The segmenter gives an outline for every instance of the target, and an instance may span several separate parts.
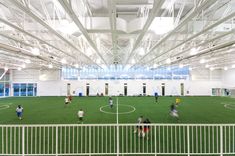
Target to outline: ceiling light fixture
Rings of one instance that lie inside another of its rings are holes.
[[[77,68],[79,68],[79,65],[77,64],[73,65]]]
[[[40,52],[38,48],[33,48],[32,50],[32,54],[36,56],[40,55]]]
[[[195,48],[195,47],[190,50],[190,55],[196,55],[198,52],[198,48]]]
[[[22,68],[26,68],[26,64],[22,64]]]
[[[68,63],[67,62],[64,58],[62,60],[61,58],[61,63],[64,64]]]
[[[48,66],[50,69],[54,67],[52,66],[54,65],[50,64]]]
[[[100,61],[102,60],[98,59],[97,58],[96,63],[100,64],[102,62]]]
[[[131,63],[134,64],[135,64],[135,59],[132,59]]]
[[[139,55],[141,56],[145,55],[145,52],[143,47],[142,47],[140,48],[139,49]]]
[[[87,52],[87,56],[91,56],[92,54],[92,49],[90,48],[88,48],[86,54]]]
[[[155,64],[154,63],[153,68],[157,68],[158,66],[158,64]]]
[[[18,67],[17,70],[20,71],[23,69],[20,67]]]
[[[201,59],[199,62],[202,64],[206,62],[206,60],[205,59]]]
[[[228,70],[228,67],[226,66],[225,65],[224,70]]]
[[[31,60],[27,59],[26,61],[25,59],[25,63],[29,64],[30,62],[31,64]]]
[[[167,64],[170,64],[171,63],[171,59],[169,57],[166,61]]]

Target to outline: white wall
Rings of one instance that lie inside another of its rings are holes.
[[[48,70],[41,71],[35,70],[25,70],[19,71],[13,70],[12,83],[28,83],[30,82],[37,83],[38,91],[38,96],[65,96],[67,93],[67,83],[71,83],[71,94],[74,90],[77,94],[81,92],[84,95],[86,95],[86,84],[89,83],[90,85],[90,95],[94,95],[102,93],[104,94],[105,90],[105,83],[109,83],[109,95],[113,95],[124,94],[124,83],[127,83],[128,95],[137,95],[142,94],[143,88],[143,83],[146,83],[146,95],[154,95],[155,91],[161,96],[161,84],[165,82],[165,95],[180,95],[180,84],[184,82],[184,95],[211,95],[211,88],[218,88],[222,87],[222,81],[220,71],[215,71],[213,73],[206,71],[195,71],[191,73],[192,79],[188,80],[75,80],[68,81],[66,80],[60,80],[60,72],[55,70],[48,71]],[[186,93],[189,91],[189,94]]]
[[[223,71],[222,76],[223,74],[222,80],[223,88],[235,88],[235,69],[230,69],[226,71]]]
[[[136,95],[143,94],[142,89],[144,83],[146,83],[146,95],[154,95],[154,91],[161,95],[161,83],[165,83],[165,95],[180,95],[180,84],[184,82],[184,95],[211,95],[211,88],[221,88],[221,81],[193,81],[189,80],[187,81],[179,80],[181,81],[173,80],[162,81],[158,80],[140,80],[136,81],[132,80],[124,80],[116,82],[114,81],[109,81],[101,80],[97,81],[93,80],[68,81],[57,80],[59,81],[42,81],[38,82],[38,96],[55,96],[66,95],[67,82],[71,84],[71,94],[74,90],[78,96],[80,92],[84,95],[86,95],[86,84],[89,83],[90,85],[90,95],[94,95],[102,93],[104,94],[105,90],[105,83],[108,83],[109,87],[109,95],[113,95],[124,94],[124,83],[128,83],[127,84],[128,95]],[[189,91],[189,94],[186,92]]]

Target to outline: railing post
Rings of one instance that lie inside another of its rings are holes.
[[[190,156],[190,140],[189,129],[189,125],[187,125],[187,150],[188,156]]]
[[[154,144],[155,142],[154,146],[155,156],[157,156],[156,152],[157,154],[157,144],[156,146],[157,140],[157,134],[156,130],[157,126],[155,124],[154,129]]]
[[[117,134],[117,140],[116,138],[117,142],[117,156],[119,156],[120,151],[119,142],[119,121],[118,108],[118,96],[117,98],[117,102],[116,100],[117,108],[117,112],[116,116],[117,120],[116,122]],[[123,139],[123,138],[122,137],[122,139]]]
[[[22,156],[26,155],[25,154],[25,126],[22,126]]]
[[[224,126],[220,125],[220,156],[223,156],[223,127]]]
[[[58,126],[56,126],[56,156],[58,156]]]

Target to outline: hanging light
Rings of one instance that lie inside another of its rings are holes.
[[[36,56],[40,55],[40,52],[38,48],[33,48],[32,50],[32,54]]]
[[[61,63],[64,64],[66,64],[67,63],[66,59],[62,58],[64,59],[61,59]]]
[[[7,65],[6,67],[5,65],[4,70],[7,71],[8,69]]]
[[[52,66],[54,65],[50,64],[48,66],[50,69],[54,67]]]
[[[171,59],[169,57],[166,61],[167,64],[170,64],[171,63]]]
[[[26,64],[22,64],[22,68],[26,68]]]
[[[30,62],[31,64],[31,60],[27,59],[26,61],[25,59],[25,63],[29,64]]]

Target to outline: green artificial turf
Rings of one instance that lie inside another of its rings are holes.
[[[136,123],[137,118],[142,114],[145,118],[149,118],[152,123],[234,123],[235,119],[235,100],[227,97],[180,97],[182,103],[177,107],[180,117],[179,121],[169,115],[170,105],[174,102],[176,97],[160,97],[157,104],[154,97],[113,97],[114,101],[114,107],[110,108],[108,104],[108,97],[74,97],[72,103],[65,107],[64,102],[64,97],[13,97],[9,98],[4,98],[0,99],[0,124],[16,124],[16,126],[6,128],[3,125],[0,129],[0,154],[11,155],[8,153],[22,154],[22,134],[24,128],[24,150],[26,154],[54,154],[57,148],[59,154],[70,153],[101,153],[96,155],[102,155],[102,153],[110,153],[110,155],[116,155],[117,149],[117,134],[119,135],[119,153],[153,153],[158,153],[158,155],[164,153],[183,153],[187,156],[188,144],[190,153],[213,153],[220,154],[221,146],[221,141],[223,142],[223,151],[232,155],[235,153],[234,143],[235,137],[234,131],[235,127],[231,125],[223,128],[216,126],[191,126],[183,125],[179,126],[171,125],[151,125],[149,139],[138,137],[138,133],[133,133],[136,127],[135,125],[129,126],[119,126],[119,133],[117,133],[117,128],[115,125],[103,126],[102,125],[90,126],[82,125],[78,123],[77,111],[82,108],[85,112],[85,117],[84,124],[116,123],[116,114],[117,102],[119,106],[119,123]],[[19,104],[23,106],[24,110],[23,120],[19,120],[16,115],[15,109]],[[48,124],[45,126],[33,127],[32,125],[24,127],[16,127],[21,124]],[[68,126],[59,125],[56,127],[49,124],[77,124]],[[56,149],[56,129],[57,128],[58,146]],[[220,140],[222,131],[223,140]],[[188,134],[189,140],[187,138]]]
[[[152,123],[235,123],[235,99],[227,97],[180,97],[181,103],[177,109],[180,117],[179,121],[169,115],[169,111],[171,103],[174,102],[176,97],[159,97],[158,103],[155,103],[155,99],[154,97],[113,97],[114,101],[114,107],[111,109],[108,105],[108,97],[73,97],[72,103],[65,107],[64,102],[64,97],[12,97],[10,98],[4,98],[0,99],[0,124],[74,124],[78,123],[77,112],[81,107],[85,111],[84,124],[111,123],[116,123],[116,116],[117,98],[118,98],[119,109],[119,113],[131,112],[129,113],[119,115],[119,123],[136,123],[137,118],[142,114],[145,118],[149,118]],[[24,109],[23,120],[18,120],[15,111],[16,107],[20,104]],[[102,110],[109,113],[100,112],[100,106]],[[2,105],[9,105],[9,108],[6,108]]]

